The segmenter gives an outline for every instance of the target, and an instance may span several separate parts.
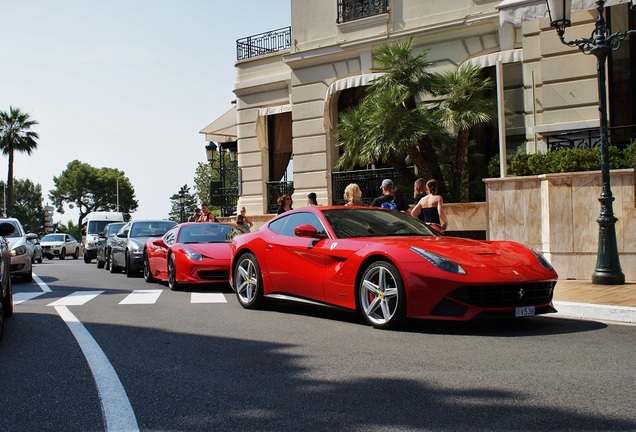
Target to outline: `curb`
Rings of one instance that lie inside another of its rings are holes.
[[[636,323],[636,307],[600,305],[585,303],[554,301],[553,303],[558,312],[557,315],[570,317],[603,320],[613,321],[627,323]]]

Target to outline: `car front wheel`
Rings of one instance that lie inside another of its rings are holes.
[[[262,278],[259,264],[255,256],[250,253],[241,256],[235,266],[234,275],[234,289],[239,302],[245,309],[256,309],[262,307],[265,301],[263,294]]]
[[[117,266],[116,267],[116,262],[114,258],[114,254],[111,250],[109,262],[109,269],[110,273],[117,273],[119,270]]]
[[[79,260],[79,248],[76,248],[74,253],[73,255],[73,259],[77,260],[78,258]],[[90,263],[90,260],[89,261]]]
[[[7,282],[7,293],[6,297],[2,298],[3,314],[6,317],[11,317],[14,311],[14,307],[12,293],[12,288],[11,279],[12,278],[8,277]]]
[[[378,261],[369,265],[365,270],[358,286],[358,291],[360,311],[367,322],[376,328],[383,329],[394,329],[400,326],[406,317],[406,298],[404,286],[401,276],[398,270],[393,264],[382,261]]]
[[[179,285],[177,281],[176,270],[175,259],[173,254],[170,254],[168,258],[168,285],[170,289],[174,291],[179,289]]]
[[[64,260],[66,255],[66,250],[67,249],[63,248],[59,256],[60,261],[61,260]]]

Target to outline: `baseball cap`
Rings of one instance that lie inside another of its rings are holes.
[[[381,184],[381,188],[386,188],[393,187],[393,183],[391,179],[384,179]]]

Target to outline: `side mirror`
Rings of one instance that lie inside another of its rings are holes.
[[[116,237],[121,238],[125,238],[123,239],[127,238],[127,233],[123,232],[125,233],[117,233]]]
[[[38,235],[34,233],[28,233],[27,235],[27,239],[32,240],[37,239],[38,237]]]
[[[323,239],[327,238],[326,233],[317,231],[316,228],[309,224],[304,224],[299,226],[294,229],[294,234],[298,237],[306,237],[319,239]]]
[[[165,248],[168,246],[165,243],[163,239],[159,238],[152,241],[152,243],[153,245]]]

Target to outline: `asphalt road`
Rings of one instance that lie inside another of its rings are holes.
[[[78,431],[129,430],[158,431],[487,431],[610,431],[636,430],[636,326],[543,316],[516,320],[458,323],[411,322],[403,331],[374,330],[353,314],[293,305],[277,305],[266,311],[243,311],[230,289],[197,288],[173,293],[166,286],[101,270],[80,260],[46,261],[34,269],[42,284],[14,281],[14,297],[25,300],[30,292],[41,294],[16,305],[0,347],[0,431]]]

